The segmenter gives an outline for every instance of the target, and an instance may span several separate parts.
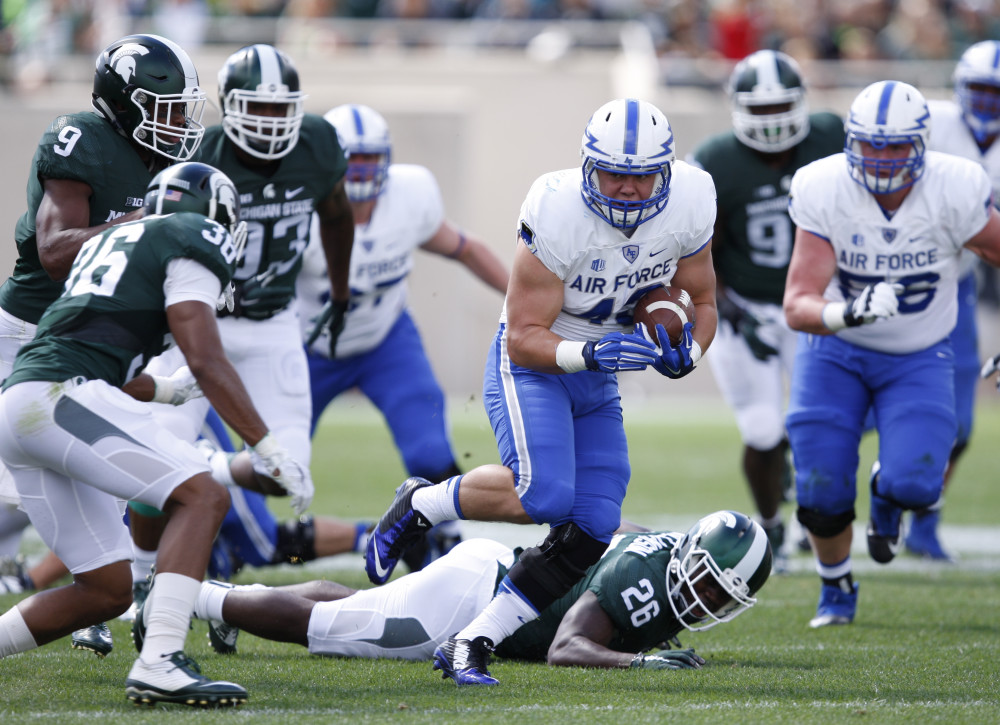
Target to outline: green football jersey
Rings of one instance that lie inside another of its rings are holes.
[[[638,653],[656,647],[681,631],[684,627],[674,616],[668,602],[666,586],[666,571],[672,550],[682,537],[683,533],[631,533],[615,536],[605,554],[567,594],[545,609],[538,618],[521,627],[499,645],[496,652],[499,656],[527,660],[545,660],[562,618],[585,591],[593,591],[601,607],[613,622],[616,632],[608,647],[616,651]]]
[[[717,192],[718,214],[712,252],[715,266],[724,284],[747,299],[781,305],[796,230],[788,214],[788,190],[795,171],[812,161],[843,151],[845,135],[843,120],[831,112],[810,114],[810,132],[791,152],[783,167],[773,168],[765,163],[765,156],[740,142],[732,132],[715,136],[702,143],[693,154],[695,161],[713,177]]]
[[[62,292],[64,282],[51,279],[40,263],[36,235],[35,218],[43,196],[42,180],[47,178],[79,181],[88,184],[93,192],[89,202],[90,212],[88,226],[102,225],[142,206],[145,191],[153,175],[126,138],[117,133],[105,119],[92,111],[59,116],[43,135],[32,160],[27,189],[27,210],[16,223],[15,234],[18,255],[13,274],[0,288],[0,307],[21,320],[37,324],[45,310]]]
[[[312,213],[316,205],[326,199],[346,171],[347,159],[333,126],[319,115],[305,114],[298,142],[289,154],[269,165],[248,167],[238,159],[235,145],[228,140],[221,126],[209,127],[198,152],[197,160],[213,165],[231,178],[240,193],[241,217],[249,225],[245,255],[235,275],[236,284],[256,276],[267,275],[273,288],[287,288],[287,296],[277,299],[267,308],[255,306],[253,317],[267,318],[286,307],[294,296],[295,281],[302,265],[302,256],[310,238]]]
[[[198,213],[181,212],[166,216],[151,216],[135,222],[114,226],[84,244],[73,265],[62,295],[49,307],[41,319],[34,339],[22,347],[3,389],[24,381],[62,381],[80,376],[89,379],[102,379],[115,386],[123,385],[141,371],[149,359],[163,351],[168,330],[164,284],[168,263],[175,258],[195,259],[216,275],[224,287],[230,282],[237,252],[228,229]]]

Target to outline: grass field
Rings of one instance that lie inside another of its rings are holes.
[[[1000,503],[996,441],[1000,439],[1000,404],[982,404],[974,440],[953,484],[945,513],[944,543],[961,554],[957,566],[934,565],[903,556],[885,568],[872,564],[858,539],[854,557],[862,594],[853,626],[812,631],[806,625],[814,610],[819,586],[808,555],[796,555],[789,575],[772,577],[760,593],[758,606],[729,624],[680,638],[709,661],[701,671],[648,672],[559,669],[536,664],[497,661],[490,670],[502,681],[498,688],[460,690],[431,672],[430,664],[312,658],[304,649],[241,635],[237,657],[222,657],[210,652],[203,623],[196,622],[187,647],[209,676],[237,681],[250,690],[250,703],[237,712],[200,712],[173,706],[141,711],[124,700],[124,680],[135,654],[124,623],[112,623],[117,648],[105,661],[70,649],[68,639],[0,662],[0,719],[1,723],[90,721],[111,722],[262,722],[537,723],[729,722],[754,723],[1000,723]],[[704,513],[721,508],[752,510],[738,467],[740,444],[727,412],[714,403],[686,403],[668,417],[640,405],[626,405],[634,475],[624,515],[652,527],[685,528]],[[313,510],[353,519],[379,516],[403,473],[382,423],[368,404],[349,397],[332,408],[317,436],[313,464],[318,491]],[[464,468],[497,460],[492,436],[477,401],[469,401],[453,410],[454,439]],[[307,566],[244,571],[238,580],[280,583],[315,577],[333,578],[354,586],[366,585],[357,557],[338,557]],[[526,527],[470,528],[473,535],[484,531],[513,542],[534,543],[538,532]],[[875,454],[875,440],[863,441],[862,478]],[[867,517],[867,494],[862,483],[858,504],[859,526]],[[291,513],[284,502],[274,501],[274,509],[283,519]],[[0,597],[0,611],[16,603],[17,596]]]

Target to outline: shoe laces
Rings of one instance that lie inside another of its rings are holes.
[[[173,653],[160,655],[163,658],[169,658],[169,661],[175,666],[171,669],[183,669],[193,671],[196,675],[201,675],[200,667],[195,660],[182,651],[177,651]]]

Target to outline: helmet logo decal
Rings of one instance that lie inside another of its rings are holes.
[[[128,84],[135,73],[136,68],[135,55],[144,55],[148,54],[149,50],[141,45],[133,43],[129,43],[118,49],[110,59],[110,64],[113,70]]]

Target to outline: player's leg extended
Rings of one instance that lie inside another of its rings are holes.
[[[959,460],[968,446],[973,427],[975,395],[979,382],[979,369],[978,332],[976,318],[977,291],[975,274],[970,274],[960,280],[958,295],[958,319],[950,337],[955,357],[955,408],[958,424],[957,436],[949,457],[949,462],[944,479],[944,490],[939,501],[927,508],[912,512],[905,542],[907,550],[912,553],[934,559],[947,561],[952,558],[941,544],[938,528],[944,501],[944,492],[948,489]]]
[[[306,351],[311,398],[310,436],[314,436],[319,419],[332,401],[343,392],[359,384],[361,376],[368,361],[367,355],[361,355],[341,360],[334,360]]]
[[[875,406],[880,435],[879,458],[881,469],[873,491],[878,498],[901,509],[923,510],[935,504],[940,498],[944,475],[957,431],[953,378],[953,361],[949,342],[945,341],[922,352],[910,354],[901,360],[896,356],[886,356],[880,385],[875,392]]]
[[[785,472],[784,371],[781,359],[778,355],[762,361],[754,357],[742,336],[726,325],[720,325],[709,361],[722,394],[734,414],[744,444],[743,469],[763,525],[769,537],[777,561],[784,538],[784,528],[779,509],[783,496],[783,476]]]
[[[513,430],[530,430],[532,435],[501,436],[503,427],[494,423],[503,462],[516,474],[518,494],[527,513],[537,522],[551,522],[553,527],[543,543],[526,550],[501,583],[493,600],[480,615],[435,652],[436,667],[460,684],[497,684],[487,671],[488,654],[492,648],[566,592],[583,576],[587,568],[599,559],[621,519],[620,508],[629,474],[629,467],[617,383],[613,374],[585,373],[555,377],[524,371],[506,399],[509,421]],[[579,463],[586,467],[582,499],[578,497]],[[577,446],[587,446],[586,453],[578,452]],[[605,486],[602,497],[595,489]],[[566,434],[573,430],[572,441]]]
[[[853,582],[850,555],[852,536],[851,523],[855,517],[856,475],[861,428],[872,397],[860,377],[860,370],[850,347],[832,336],[826,337],[801,335],[793,374],[787,426],[795,463],[797,518],[810,535],[822,584],[817,614],[810,624],[815,627],[852,622],[856,610],[858,586]]]

